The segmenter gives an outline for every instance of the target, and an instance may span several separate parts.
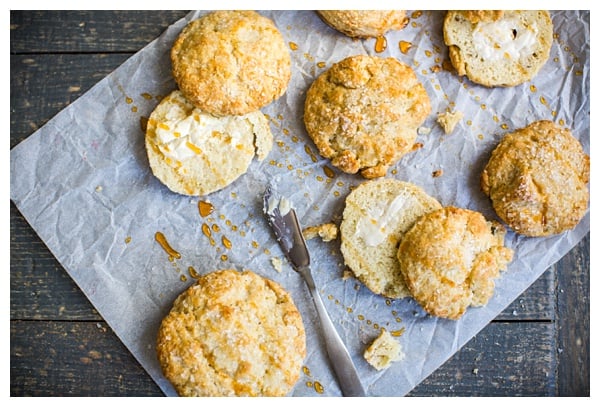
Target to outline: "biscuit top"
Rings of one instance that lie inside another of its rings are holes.
[[[506,134],[492,153],[489,161],[481,174],[481,186],[484,193],[490,197],[495,210],[499,217],[518,233],[528,236],[546,236],[561,233],[576,226],[587,211],[589,198],[588,184],[590,175],[590,159],[579,142],[568,129],[563,128],[548,120],[542,120],[530,124],[524,128]]]
[[[307,92],[304,113],[304,121],[308,133],[318,147],[320,154],[326,158],[330,158],[333,165],[348,173],[360,172],[365,178],[383,177],[390,166],[411,150],[417,135],[416,129],[425,120],[431,109],[429,98],[425,89],[412,69],[394,58],[383,58],[365,55],[354,55],[334,64],[315,80]]]
[[[398,257],[402,274],[411,293],[415,299],[428,313],[442,318],[458,319],[466,310],[467,306],[481,306],[486,304],[494,292],[494,279],[499,275],[499,271],[505,269],[513,254],[512,250],[504,247],[505,230],[498,222],[486,221],[482,214],[471,210],[453,207],[445,207],[422,216],[405,235],[399,246]]]
[[[320,10],[318,13],[326,23],[335,29],[351,37],[363,38],[383,36],[387,31],[394,30],[399,30],[404,28],[408,21],[405,10]]]
[[[271,20],[253,11],[215,11],[190,22],[182,31],[174,43],[171,52],[173,75],[181,91],[196,107],[215,115],[242,115],[262,108],[282,95],[286,91],[291,75],[291,58],[282,35]]]
[[[180,396],[284,396],[290,391],[298,379],[305,354],[305,333],[301,317],[290,296],[281,286],[250,271],[220,270],[203,276],[176,299],[170,312],[163,320],[158,333],[157,346],[158,359],[165,375],[173,384]]]

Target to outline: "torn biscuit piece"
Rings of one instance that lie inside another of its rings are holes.
[[[445,134],[449,134],[453,132],[456,126],[464,116],[463,112],[457,111],[453,111],[455,112],[450,112],[438,113],[436,122],[437,121],[444,130]]]
[[[323,242],[328,242],[337,238],[338,231],[337,226],[333,223],[326,223],[319,225],[315,226],[311,226],[304,228],[302,232],[305,239],[308,240],[318,237],[322,238]]]
[[[382,329],[381,333],[371,344],[365,351],[363,356],[368,363],[378,370],[382,370],[388,368],[392,362],[404,359],[404,353],[402,352],[402,348],[399,342],[394,339],[388,331]]]

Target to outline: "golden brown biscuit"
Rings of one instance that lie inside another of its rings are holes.
[[[151,114],[147,124],[145,143],[150,166],[154,175],[172,191],[186,195],[205,195],[226,187],[246,172],[255,154],[259,160],[263,160],[272,149],[272,136],[268,121],[260,111],[238,116],[213,116],[194,107],[179,90],[175,90],[161,101]]]
[[[553,39],[553,25],[548,10],[507,10],[503,11],[491,10],[452,10],[447,13],[444,23],[443,31],[445,44],[449,46],[449,57],[458,74],[465,75],[473,82],[490,87],[497,86],[514,86],[529,80],[535,76],[548,59]]]
[[[348,173],[360,172],[366,178],[383,177],[390,166],[411,150],[417,135],[417,129],[425,119],[431,110],[429,98],[423,86],[418,80],[412,69],[394,58],[382,58],[374,56],[356,55],[347,58],[333,65],[313,82],[307,93],[304,112],[304,120],[307,131],[323,157],[331,159],[333,165]]]
[[[494,280],[512,259],[512,250],[504,247],[505,230],[499,223],[492,221],[488,222],[479,212],[452,207],[447,207],[423,215],[403,237],[397,254],[401,272],[413,297],[427,312],[435,316],[453,319],[459,319],[469,306],[481,306],[486,304],[494,293]]]
[[[484,193],[490,197],[494,208],[499,217],[518,233],[528,236],[546,236],[561,233],[576,226],[588,210],[589,192],[586,185],[589,181],[590,161],[578,140],[574,138],[568,129],[560,127],[550,121],[544,120],[532,123],[524,128],[505,135],[493,152],[481,176],[481,186]]]
[[[397,247],[404,234],[420,216],[428,212],[441,208],[441,204],[419,187],[413,184],[387,178],[381,178],[364,182],[351,192],[346,198],[342,221],[340,226],[341,242],[340,248],[346,264],[356,277],[360,281],[373,292],[391,298],[402,298],[410,295],[400,271],[397,256]]]
[[[216,115],[241,115],[258,110],[275,100],[285,93],[291,76],[291,58],[282,36],[271,20],[253,11],[215,11],[189,23],[182,31],[174,43],[171,52],[173,75],[179,87],[186,97],[197,107],[206,112]]]
[[[352,37],[366,38],[367,37],[378,37],[384,35],[387,31],[403,29],[407,23],[406,14],[405,10],[321,10],[317,12],[327,24],[346,35]]]
[[[305,354],[305,332],[300,315],[290,296],[281,286],[250,271],[221,270],[204,275],[176,299],[170,312],[163,320],[158,333],[157,346],[157,356],[164,374],[181,396],[284,396],[291,390],[298,379]]]

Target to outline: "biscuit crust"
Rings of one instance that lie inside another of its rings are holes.
[[[291,390],[299,377],[302,364],[306,354],[305,332],[301,317],[289,294],[279,285],[250,271],[220,270],[203,276],[176,299],[170,312],[162,321],[157,337],[157,355],[164,374],[181,396],[284,396]]]
[[[366,181],[360,185],[347,196],[340,229],[341,239],[341,250],[346,264],[352,271],[356,278],[374,293],[391,298],[400,298],[411,296],[400,270],[397,255],[397,248],[404,234],[421,215],[441,208],[441,204],[422,189],[414,184],[387,178],[380,179]]]
[[[172,69],[174,78],[184,95],[197,107],[206,112],[216,115],[241,115],[260,109],[278,98],[285,93],[291,76],[291,58],[282,35],[271,20],[253,11],[215,11],[189,23],[182,31],[174,43],[171,52]]]
[[[321,10],[317,12],[325,22],[333,28],[348,36],[357,38],[378,37],[384,35],[387,31],[394,30],[401,30],[406,26],[407,22],[405,10]]]
[[[512,259],[513,251],[504,246],[505,229],[498,222],[488,221],[478,212],[454,207],[447,207],[423,215],[404,236],[397,252],[401,272],[413,297],[429,314],[443,318],[456,319],[460,318],[469,306],[484,306],[494,293],[494,280]]]
[[[553,40],[553,25],[549,12],[545,10],[450,10],[445,17],[443,31],[445,44],[449,47],[449,56],[452,64],[460,76],[466,75],[473,82],[490,87],[501,87],[516,86],[533,78],[548,60]]]
[[[589,199],[589,191],[586,185],[589,181],[590,173],[590,160],[578,140],[574,138],[569,130],[561,127],[548,120],[541,120],[505,135],[493,152],[481,175],[481,187],[484,193],[489,196],[497,215],[516,232],[528,236],[547,236],[561,233],[575,227],[587,211]]]
[[[431,109],[429,97],[412,69],[394,58],[383,58],[365,55],[355,55],[347,58],[333,65],[316,79],[309,88],[305,102],[304,120],[307,131],[323,157],[330,159],[332,164],[347,173],[353,174],[359,172],[366,178],[383,177],[387,172],[388,168],[412,149],[417,135],[417,129],[429,114]]]
[[[255,154],[261,162],[272,149],[272,135],[268,121],[262,112],[258,111],[239,116],[211,116],[194,107],[179,90],[175,90],[161,101],[153,111],[147,123],[145,142],[149,163],[153,174],[171,190],[177,193],[194,196],[205,195],[226,187],[246,172]],[[181,156],[173,154],[176,149]]]

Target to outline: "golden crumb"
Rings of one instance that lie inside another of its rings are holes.
[[[325,242],[331,241],[337,238],[338,229],[336,225],[332,223],[327,223],[319,225],[306,227],[302,232],[305,239],[308,240],[319,237]]]
[[[458,111],[450,112],[439,113],[437,116],[437,121],[444,130],[445,134],[449,134],[453,132],[453,131],[456,126],[464,116],[462,112]]]

